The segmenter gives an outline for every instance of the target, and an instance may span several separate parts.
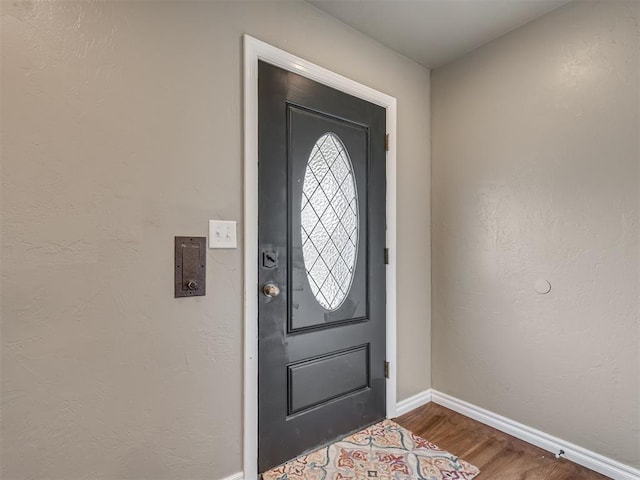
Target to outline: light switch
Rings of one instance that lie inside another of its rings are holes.
[[[237,244],[236,221],[227,221],[209,220],[209,248],[216,249],[232,249],[237,248]]]

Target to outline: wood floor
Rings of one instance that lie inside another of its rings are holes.
[[[605,480],[609,478],[577,465],[564,459],[556,459],[554,455],[543,450],[434,403],[430,403],[396,419],[396,422],[431,442],[478,467],[482,472],[473,480]]]

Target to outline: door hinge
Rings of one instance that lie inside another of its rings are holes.
[[[384,374],[385,378],[389,379],[389,369],[390,365],[388,361],[385,361],[384,364]]]
[[[387,151],[388,152],[390,148],[389,146],[390,144],[390,134],[387,133],[385,136],[385,151]]]
[[[389,248],[385,248],[384,251],[384,261],[385,265],[389,265]]]

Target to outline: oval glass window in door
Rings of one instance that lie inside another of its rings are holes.
[[[357,256],[359,221],[356,187],[352,164],[344,144],[336,134],[328,132],[322,135],[316,142],[310,154],[304,176],[301,209],[301,230],[303,257],[308,281],[312,292],[319,304],[327,310],[334,311],[340,307],[348,295],[353,279]]]

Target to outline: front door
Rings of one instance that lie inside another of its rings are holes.
[[[385,119],[386,109],[260,61],[258,70],[259,100],[259,325],[258,467],[261,472],[385,417]]]

